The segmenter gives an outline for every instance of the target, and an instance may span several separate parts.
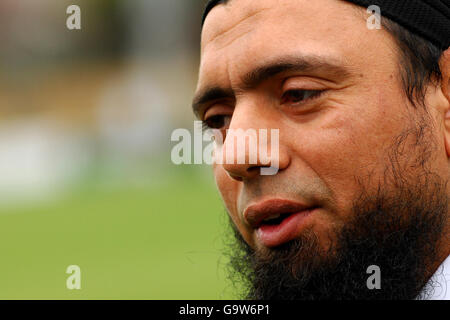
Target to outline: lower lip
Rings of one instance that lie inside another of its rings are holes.
[[[268,247],[275,247],[292,240],[296,238],[300,233],[302,228],[305,224],[306,218],[316,209],[311,209],[292,214],[286,218],[278,225],[263,225],[257,229],[257,235],[262,244]]]

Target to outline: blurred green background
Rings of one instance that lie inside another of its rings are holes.
[[[227,232],[227,219],[209,167],[172,164],[170,134],[177,128],[194,129],[190,104],[195,87],[199,60],[200,17],[204,2],[199,0],[60,0],[0,0],[0,299],[228,299],[237,297],[233,284],[227,281],[223,239]],[[81,30],[68,30],[66,7],[76,3],[81,9]],[[70,264],[81,267],[81,290],[68,290],[66,269]]]

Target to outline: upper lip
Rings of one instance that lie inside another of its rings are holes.
[[[296,213],[310,209],[312,207],[301,203],[289,200],[279,199],[272,199],[264,201],[248,206],[243,213],[244,218],[249,225],[255,229],[259,228],[264,220],[272,216],[280,214],[289,214]]]

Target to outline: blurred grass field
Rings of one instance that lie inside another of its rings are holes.
[[[97,183],[85,183],[58,200],[27,207],[2,209],[0,213],[0,249],[2,260],[0,267],[0,299],[234,299],[235,295],[226,279],[224,268],[227,260],[222,254],[226,220],[224,209],[211,177],[197,174],[196,170],[186,171],[177,167],[168,175],[161,174],[154,175],[152,183],[132,186],[118,183],[116,187],[103,187]],[[78,265],[81,269],[81,290],[67,290],[66,285],[66,268],[70,265]]]

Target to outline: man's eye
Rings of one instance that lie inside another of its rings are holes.
[[[286,92],[285,92],[282,97],[282,103],[299,103],[310,99],[317,98],[324,91],[314,90],[290,90]]]
[[[227,115],[215,115],[203,120],[203,127],[205,130],[208,129],[225,129],[224,127],[228,126],[230,121],[231,116]]]

